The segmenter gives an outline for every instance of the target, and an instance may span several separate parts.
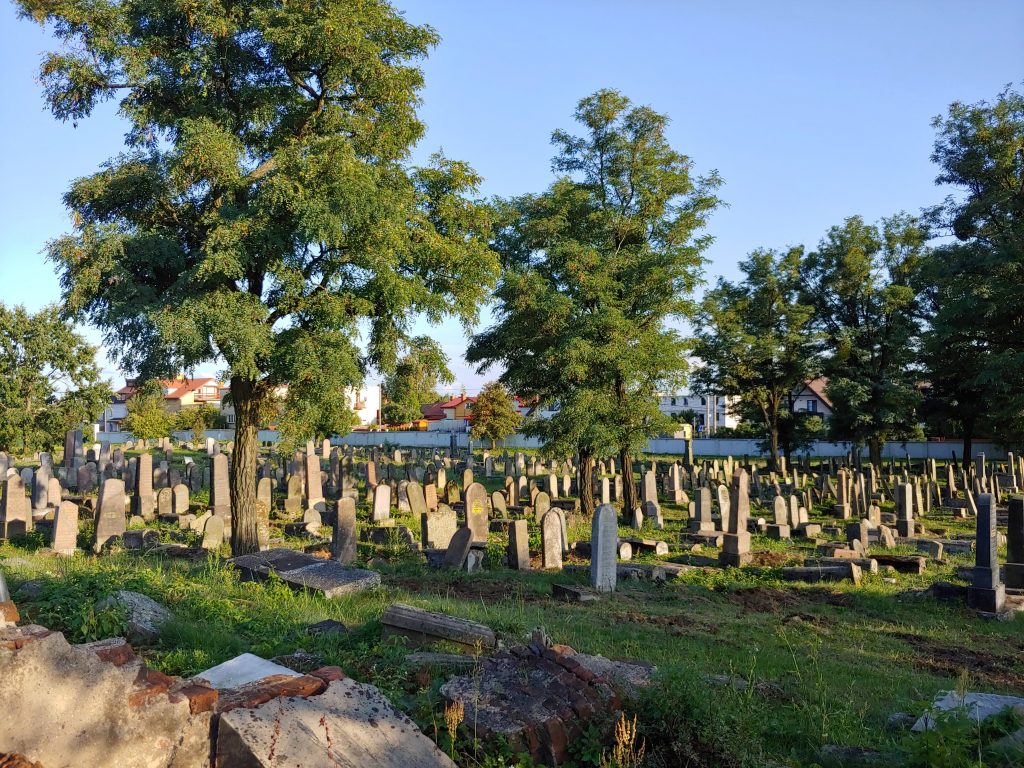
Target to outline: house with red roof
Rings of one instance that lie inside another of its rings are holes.
[[[828,378],[824,377],[819,377],[808,381],[794,392],[793,408],[794,412],[805,412],[817,415],[825,420],[829,419],[833,411],[833,403],[827,395]]]

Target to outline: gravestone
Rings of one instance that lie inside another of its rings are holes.
[[[483,485],[472,482],[465,492],[466,525],[473,531],[473,542],[486,542],[489,531],[489,518],[487,502],[487,492]]]
[[[390,519],[391,497],[391,487],[384,483],[379,483],[373,490],[373,502],[371,516],[372,522],[382,522]]]
[[[500,491],[496,491],[491,494],[491,507],[496,516],[503,518],[507,517],[507,506],[505,494]]]
[[[752,558],[750,551],[750,534],[747,529],[749,510],[748,476],[745,470],[741,469],[732,475],[732,482],[729,493],[729,523],[728,532],[724,534],[723,548],[719,555],[720,565],[737,567],[750,563]]]
[[[534,511],[535,519],[539,524],[544,516],[551,506],[550,496],[545,492],[542,491],[537,494],[534,503]]]
[[[614,506],[602,504],[595,511],[592,522],[591,541],[590,585],[598,591],[614,591],[616,586],[617,552],[618,537],[617,516]]]
[[[224,543],[225,525],[225,518],[217,514],[211,514],[211,516],[207,519],[203,528],[203,536],[201,544],[202,548],[208,550],[214,550],[220,547]]]
[[[458,529],[452,537],[446,550],[442,563],[442,568],[460,570],[465,566],[472,547],[473,532],[468,528],[464,527]]]
[[[58,555],[70,557],[74,555],[77,549],[77,538],[79,531],[78,521],[79,509],[77,504],[72,501],[60,502],[55,514],[51,535],[51,547]]]
[[[457,514],[448,506],[442,503],[437,509],[421,515],[421,537],[424,547],[430,549],[447,549],[458,527]]]
[[[304,488],[307,508],[315,507],[315,504],[324,500],[319,457],[314,453],[305,456]]]
[[[526,520],[520,519],[512,522],[508,529],[509,538],[507,552],[507,564],[510,569],[523,571],[531,569],[531,565],[529,549],[529,537],[528,524]]]
[[[724,483],[717,486],[716,490],[719,509],[721,530],[724,532],[730,532],[730,494],[729,489]]]
[[[409,481],[406,487],[406,492],[410,511],[417,520],[418,518],[427,511],[427,505],[424,493],[423,486],[417,481]]]
[[[434,483],[428,483],[424,488],[424,496],[426,509],[430,511],[436,510],[438,506],[438,499],[437,488]]]
[[[700,487],[695,490],[694,499],[694,515],[688,523],[688,527],[691,532],[710,532],[715,530],[715,525],[712,516],[712,505],[710,489],[706,487]]]
[[[32,489],[32,509],[35,511],[45,510],[48,505],[49,481],[53,476],[50,464],[44,463],[35,472]]]
[[[915,527],[913,517],[913,487],[908,483],[896,485],[896,498],[897,532],[900,537],[908,538],[914,536],[915,532]]]
[[[0,508],[0,538],[7,538],[18,535],[24,535],[33,528],[33,524],[29,498],[25,494],[25,484],[18,473],[9,476],[4,483],[2,504]]]
[[[553,508],[545,514],[541,522],[542,546],[542,567],[547,570],[562,570],[562,534],[560,522],[557,513]]]
[[[157,511],[158,515],[173,515],[173,494],[170,488],[161,488],[157,494]]]
[[[272,507],[272,480],[268,477],[262,477],[257,483],[257,500],[265,505],[269,511]]]
[[[1000,580],[1000,570],[998,560],[998,542],[997,519],[993,496],[989,494],[980,494],[977,499],[978,511],[976,541],[976,562],[972,574],[972,583],[968,588],[968,606],[977,610],[990,613],[1001,613],[1005,606],[1005,586]]]
[[[210,497],[210,509],[214,515],[229,519],[231,518],[229,473],[228,460],[226,454],[218,453],[211,458]]]
[[[643,516],[651,521],[652,527],[657,530],[662,530],[664,527],[664,521],[661,508],[656,502],[648,500],[643,503]]]
[[[333,530],[331,550],[332,558],[344,565],[350,565],[355,560],[357,552],[356,506],[355,500],[350,497],[343,497],[338,500],[336,522]]]
[[[109,539],[113,537],[123,536],[126,529],[124,484],[122,480],[112,478],[104,480],[101,486],[97,503],[97,511],[95,521],[94,551],[98,553]]]
[[[652,502],[657,503],[657,498],[656,479],[654,470],[649,470],[644,473],[642,487],[641,498],[641,502]]]

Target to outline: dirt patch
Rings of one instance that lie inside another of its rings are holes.
[[[887,635],[905,642],[916,652],[913,661],[916,668],[946,677],[956,678],[965,668],[974,679],[1001,689],[1008,689],[1019,692],[1024,690],[1024,671],[1019,667],[1018,654],[978,650],[963,646],[947,646],[928,638],[908,633],[888,631]]]
[[[743,587],[723,593],[729,600],[741,606],[744,610],[761,613],[771,613],[794,612],[804,604],[823,604],[835,606],[848,607],[853,603],[848,595],[820,589],[797,589],[787,590],[771,587]]]
[[[762,552],[754,552],[752,555],[752,564],[757,566],[768,567],[779,567],[796,563],[801,562],[800,558],[791,553],[781,552],[764,551]]]
[[[699,634],[717,634],[720,629],[716,626],[705,622],[691,615],[651,615],[634,611],[614,612],[612,616],[616,623],[629,623],[656,626],[665,630],[669,634],[679,636]]]
[[[518,600],[526,602],[540,602],[550,600],[550,595],[539,594],[526,588],[524,584],[516,581],[478,580],[425,581],[412,577],[386,578],[385,583],[408,591],[415,594],[472,600],[492,604],[512,600]]]

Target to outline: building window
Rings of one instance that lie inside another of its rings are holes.
[[[817,401],[810,398],[807,402],[807,406],[806,411],[812,413],[817,413]]]
[[[700,399],[701,403],[699,403],[703,406],[705,406],[707,405],[707,401],[705,397],[701,397]]]

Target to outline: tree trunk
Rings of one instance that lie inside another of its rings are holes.
[[[772,471],[778,471],[779,465],[778,459],[779,453],[779,430],[777,424],[774,424],[769,427],[770,459],[769,469]]]
[[[623,512],[625,519],[629,520],[634,510],[639,509],[639,502],[637,490],[633,475],[633,471],[632,458],[628,449],[621,449],[619,455],[621,465],[623,480]]]
[[[594,484],[594,467],[592,451],[579,450],[579,464],[577,474],[577,482],[582,514],[587,517],[592,517],[595,511]]]
[[[231,395],[235,413],[235,436],[230,477],[230,494],[232,509],[231,547],[233,556],[259,552],[258,529],[258,515],[256,505],[256,485],[260,400],[256,382],[234,376],[231,380]]]
[[[870,463],[880,470],[882,463],[881,454],[883,442],[879,437],[873,437],[868,439],[869,457]]]
[[[964,470],[969,471],[970,469],[973,446],[974,426],[973,421],[969,422],[965,420],[963,434],[963,452],[962,461]]]

